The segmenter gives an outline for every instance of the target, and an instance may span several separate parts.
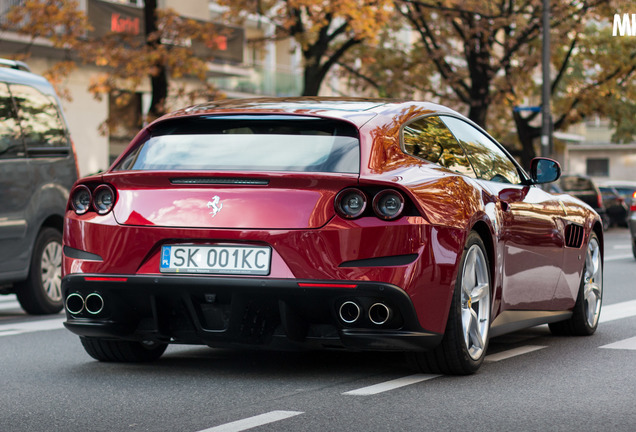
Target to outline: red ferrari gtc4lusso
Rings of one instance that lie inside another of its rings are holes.
[[[546,193],[539,185],[557,180],[561,172],[557,161],[535,158],[528,173],[487,133],[452,110],[431,103],[357,99],[294,98],[233,100],[197,105],[166,115],[143,129],[108,171],[79,180],[71,191],[64,227],[63,291],[68,329],[79,335],[86,352],[100,361],[149,361],[160,357],[168,344],[204,344],[212,347],[327,348],[358,350],[395,350],[409,352],[423,371],[468,375],[482,364],[490,337],[547,322],[557,334],[589,335],[597,328],[602,300],[603,236],[601,220],[592,209],[573,197]]]

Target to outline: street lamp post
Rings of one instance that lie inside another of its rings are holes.
[[[543,30],[542,51],[542,121],[541,144],[541,155],[545,157],[552,157],[552,130],[550,99],[551,87],[550,72],[550,9],[549,0],[543,0],[542,25]]]

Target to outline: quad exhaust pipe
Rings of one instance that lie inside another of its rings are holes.
[[[91,293],[84,298],[80,293],[71,293],[66,300],[66,310],[73,315],[77,315],[85,311],[92,315],[96,315],[103,311],[104,307],[104,301],[102,296],[97,293]]]
[[[341,321],[346,324],[352,324],[357,322],[362,316],[362,307],[355,301],[349,300],[342,303],[338,310],[338,314]],[[382,325],[387,323],[392,318],[393,314],[392,309],[385,304],[380,302],[376,302],[369,307],[368,314],[368,319],[375,325]]]
[[[388,306],[383,303],[374,303],[369,309],[368,315],[371,322],[376,325],[380,325],[384,324],[389,321],[392,315],[392,311]]]
[[[351,324],[355,322],[360,318],[361,314],[361,310],[360,306],[356,303],[352,301],[346,301],[340,306],[339,311],[339,317],[344,323]]]
[[[94,315],[99,314],[103,310],[104,306],[104,301],[101,295],[97,293],[91,293],[86,297],[85,302],[85,308],[88,313]]]
[[[67,297],[66,302],[66,309],[70,314],[76,315],[82,312],[84,308],[85,304],[84,298],[80,294],[76,293],[72,293]]]

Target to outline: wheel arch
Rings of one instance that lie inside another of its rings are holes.
[[[473,225],[472,230],[480,236],[486,250],[486,254],[488,261],[488,269],[490,273],[491,315],[491,322],[497,316],[498,312],[501,294],[501,284],[500,277],[497,272],[501,273],[501,269],[498,270],[496,261],[496,250],[494,236],[487,222],[483,220],[479,220]]]
[[[596,221],[592,227],[592,228],[591,232],[595,233],[600,244],[601,254],[601,256],[604,262],[604,230],[601,222],[600,221]]]
[[[491,286],[494,279],[495,260],[494,259],[495,255],[495,251],[493,241],[493,237],[490,228],[486,222],[482,220],[476,222],[473,226],[471,230],[476,232],[480,237],[485,246],[488,260],[491,279]]]
[[[39,231],[46,227],[56,228],[61,234],[63,231],[63,227],[64,221],[63,216],[55,214],[48,216],[42,223],[40,227]]]
[[[32,235],[29,255],[32,256],[34,252],[36,242],[41,231],[45,228],[52,228],[58,230],[61,235],[63,232],[64,219],[61,215],[51,214],[43,220],[36,231]],[[29,274],[28,273],[32,264],[32,260],[29,258],[29,264],[26,270],[27,270],[25,274]]]

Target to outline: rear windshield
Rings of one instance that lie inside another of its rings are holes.
[[[284,116],[204,116],[171,120],[158,124],[150,130],[151,137],[120,161],[115,170],[210,170],[319,172],[334,173],[359,173],[360,155],[357,129],[349,123],[312,117]]]
[[[572,192],[583,191],[595,191],[594,185],[591,180],[586,178],[573,176],[571,177],[562,177],[560,182],[561,186],[564,191]]]

